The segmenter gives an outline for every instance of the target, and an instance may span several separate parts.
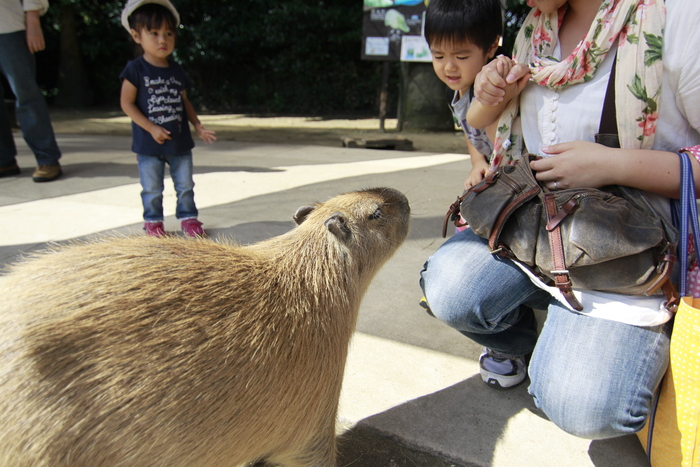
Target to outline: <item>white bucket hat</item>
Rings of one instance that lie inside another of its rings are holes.
[[[176,21],[176,26],[180,25],[180,17],[178,12],[169,0],[128,0],[128,1],[122,13],[121,18],[122,24],[128,32],[131,30],[128,21],[129,16],[138,8],[146,4],[156,4],[164,6],[171,11]]]

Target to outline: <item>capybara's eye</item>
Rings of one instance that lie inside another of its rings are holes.
[[[382,210],[381,208],[377,208],[369,217],[369,221],[370,220],[378,219],[382,214]]]

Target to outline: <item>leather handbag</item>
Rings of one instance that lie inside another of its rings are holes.
[[[670,303],[675,303],[675,292],[670,280],[674,262],[678,233],[675,227],[658,214],[641,191],[629,187],[611,186],[600,189],[570,189],[551,191],[537,182],[529,163],[535,156],[528,155],[491,173],[457,200],[448,211],[443,228],[444,237],[449,218],[458,226],[462,225],[460,214],[475,234],[487,240],[491,253],[515,260],[526,266],[547,283],[556,285],[575,310],[583,309],[571,291],[575,288],[638,295],[665,293]]]
[[[503,166],[476,185],[450,206],[443,227],[444,238],[448,219],[452,219],[458,227],[465,225],[459,214],[477,235],[488,240],[490,252],[521,262],[546,282],[556,284],[573,309],[583,309],[572,292],[573,288],[637,295],[665,294],[667,307],[675,307],[678,299],[670,278],[676,258],[675,252],[679,233],[672,223],[660,216],[640,190],[622,186],[609,186],[602,189],[571,189],[551,191],[538,183],[529,165],[535,156],[527,155],[510,165]],[[606,91],[596,143],[619,148],[615,105],[615,65],[613,66]]]

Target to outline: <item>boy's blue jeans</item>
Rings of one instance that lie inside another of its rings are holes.
[[[49,114],[47,103],[36,81],[36,68],[34,55],[29,52],[26,41],[26,31],[18,31],[12,33],[0,34],[0,72],[6,77],[11,88],[16,97],[16,116],[24,138],[30,148],[35,155],[38,165],[53,165],[57,164],[61,154],[56,141]],[[0,167],[8,167],[15,165],[17,152],[12,133],[10,118],[4,103],[0,107]],[[0,95],[4,96],[4,88],[0,83]]]
[[[431,310],[436,317],[478,343],[503,353],[521,355],[532,352],[529,370],[531,383],[529,390],[539,408],[560,428],[579,437],[597,439],[619,436],[636,432],[644,426],[654,393],[667,367],[669,357],[670,323],[654,327],[639,327],[574,313],[533,284],[527,276],[509,260],[495,257],[489,252],[485,241],[467,229],[451,237],[430,257],[421,273],[421,285]],[[522,304],[530,307],[548,309],[547,318],[541,333],[537,337],[534,317]]]
[[[139,173],[142,190],[141,194],[144,211],[144,221],[149,222],[163,221],[163,197],[165,168],[166,162],[170,167],[170,173],[177,196],[176,218],[181,220],[191,218],[196,218],[198,214],[194,199],[194,187],[192,153],[189,152],[181,155],[169,156],[156,156],[137,154]]]

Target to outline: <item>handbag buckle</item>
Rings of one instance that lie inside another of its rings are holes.
[[[567,269],[563,270],[552,270],[549,272],[553,275],[558,275],[569,274],[569,270],[565,270]]]

